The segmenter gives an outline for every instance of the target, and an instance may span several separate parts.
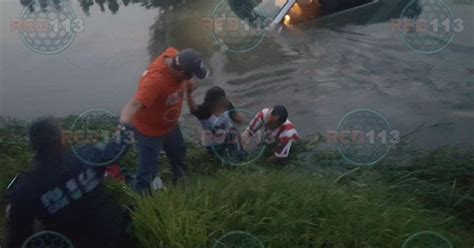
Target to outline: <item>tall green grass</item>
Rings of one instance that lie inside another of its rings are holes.
[[[418,152],[418,154],[405,163],[394,163],[391,161],[387,161],[376,168],[383,181],[387,184],[394,190],[410,194],[418,199],[423,203],[425,207],[454,215],[467,228],[474,232],[474,156],[472,151],[467,151],[460,148],[452,147],[443,147],[443,148],[427,152]]]
[[[335,182],[335,178],[321,179],[310,173],[291,169],[275,171],[268,168],[248,171],[222,171],[213,179],[197,179],[184,185],[154,194],[150,197],[137,197],[137,207],[134,213],[134,234],[140,242],[140,247],[211,247],[218,238],[228,232],[236,230],[244,231],[256,236],[268,247],[400,247],[404,240],[414,233],[424,230],[431,230],[443,234],[460,247],[466,247],[474,242],[472,237],[464,236],[453,224],[453,220],[447,215],[423,209],[414,198],[399,198],[385,185],[340,184]]]
[[[177,187],[170,186],[171,173],[167,159],[162,156],[161,175],[168,187],[166,191],[155,192],[151,197],[136,196],[122,185],[114,183],[107,184],[119,203],[126,205],[134,203],[133,220],[133,233],[139,247],[211,247],[223,235],[232,231],[245,231],[257,237],[267,247],[401,247],[403,241],[416,232],[427,230],[435,231],[445,236],[458,247],[472,247],[474,228],[474,161],[472,152],[456,148],[444,148],[433,151],[426,151],[397,149],[380,164],[372,167],[354,167],[343,160],[336,152],[318,149],[318,138],[295,146],[294,155],[287,168],[275,167],[260,160],[257,165],[241,168],[227,166],[207,154],[203,149],[192,142],[188,142],[187,162],[190,173],[189,178]],[[4,196],[5,188],[15,175],[29,167],[32,155],[27,143],[26,122],[14,120],[0,120],[0,193]],[[137,166],[137,151],[133,149],[121,163],[132,172]],[[75,117],[69,117],[63,120],[64,127],[69,127]],[[3,236],[3,214],[0,214],[0,243]],[[5,201],[3,196],[0,200],[0,206],[4,209]]]
[[[3,213],[6,202],[4,197],[7,186],[16,175],[21,171],[27,168],[30,160],[31,156],[27,141],[26,133],[26,122],[13,119],[8,119],[0,118],[0,193],[2,196],[0,199],[0,242],[3,238],[4,230],[4,215]]]

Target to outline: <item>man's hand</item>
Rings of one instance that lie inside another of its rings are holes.
[[[185,85],[186,94],[188,106],[190,110],[191,113],[194,113],[196,110],[197,112],[198,107],[195,102],[193,98],[192,93],[197,87],[194,80],[186,80]]]
[[[190,79],[191,80],[186,80],[185,86],[186,92],[187,94],[191,94],[197,89],[197,85],[194,80]]]
[[[262,145],[264,145],[260,142],[261,140],[261,132],[259,132],[259,131],[255,133],[253,132],[248,128],[243,132],[241,134],[241,141],[242,147],[245,151],[249,152],[257,150]]]
[[[125,106],[122,111],[121,114],[119,121],[120,124],[124,126],[130,125],[136,113],[140,108],[144,107],[142,103],[139,101],[135,99],[131,99]]]

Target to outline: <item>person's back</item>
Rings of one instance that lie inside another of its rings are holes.
[[[33,167],[30,171],[20,174],[11,184],[7,192],[7,199],[9,203],[9,208],[7,213],[6,234],[7,247],[20,247],[25,240],[34,233],[34,223],[38,221],[45,230],[58,232],[67,237],[75,247],[117,247],[123,224],[123,214],[121,206],[113,202],[106,193],[103,183],[103,175],[105,168],[88,166],[82,162],[71,152],[64,153],[51,151],[45,156],[37,155],[33,161]]]

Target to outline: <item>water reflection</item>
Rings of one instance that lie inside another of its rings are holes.
[[[185,14],[182,9],[192,9],[194,12],[211,16],[212,12],[221,1],[226,1],[230,8],[239,18],[250,22],[250,24],[255,24],[256,20],[264,19],[270,22],[280,10],[289,1],[281,0],[257,0],[253,1],[243,0],[190,0],[184,1],[162,0],[77,0],[84,14],[89,17],[91,8],[95,5],[99,8],[101,12],[106,12],[107,8],[114,15],[120,10],[120,6],[125,7],[132,4],[143,7],[147,9],[156,8],[160,8],[165,11],[175,13],[176,16]],[[359,11],[352,14],[347,14],[345,18],[337,18],[349,20],[344,20],[344,24],[366,24],[382,22],[399,17],[403,9],[411,0],[394,0],[381,3],[379,8],[365,8],[367,12]],[[326,0],[319,0],[320,14],[323,16],[364,4],[372,2],[371,0],[358,0],[354,1],[338,0],[334,1]],[[45,11],[51,4],[55,8],[60,8],[60,3],[64,0],[20,0],[20,3],[31,11],[35,10],[35,6],[40,5],[39,9]],[[304,26],[320,26],[321,23],[315,24],[311,20],[318,16],[313,13],[311,18]],[[339,23],[338,20],[331,19],[332,24]],[[417,16],[421,11],[421,7],[416,14],[410,17]],[[170,14],[166,14],[170,17],[176,17]],[[306,12],[312,11],[310,7]],[[205,5],[204,9],[198,10]],[[194,21],[200,22],[203,20],[195,20]],[[296,5],[300,4],[299,1]]]
[[[244,19],[252,21],[256,18],[256,16],[253,11],[255,7],[256,7],[263,1],[259,0],[255,1],[239,0],[228,0],[229,5],[230,7],[236,14],[238,16],[242,19]]]
[[[112,14],[116,14],[117,13],[119,9],[119,5],[117,2],[117,0],[95,0],[95,2],[100,8],[101,12],[105,12],[105,4],[107,4],[107,8],[111,11]],[[90,15],[89,9],[91,8],[89,7],[94,5],[94,2],[91,0],[79,0],[81,6],[83,11],[86,15]]]
[[[102,15],[94,20],[95,24],[112,23],[109,18],[118,22],[109,26],[116,32],[127,32],[138,28],[146,35],[139,41],[141,48],[147,44],[149,58],[153,59],[169,45],[179,48],[193,47],[206,57],[213,73],[202,89],[211,84],[224,87],[237,105],[244,108],[257,109],[276,103],[285,103],[292,112],[295,121],[303,131],[323,130],[327,127],[332,128],[339,114],[360,106],[375,108],[392,116],[398,124],[410,128],[422,121],[438,121],[443,118],[451,121],[453,114],[458,118],[472,119],[472,96],[468,97],[466,92],[474,92],[467,79],[473,72],[472,59],[467,55],[472,54],[472,42],[467,42],[462,46],[454,44],[440,56],[422,56],[406,48],[396,33],[390,31],[390,23],[358,26],[350,25],[344,28],[316,28],[314,23],[296,27],[300,33],[280,33],[273,36],[268,33],[260,45],[250,52],[238,53],[222,51],[202,25],[202,18],[211,16],[214,9],[221,0],[152,1],[148,0],[70,0],[87,15],[103,12],[114,14],[121,10],[123,16]],[[124,63],[131,65],[143,58],[130,59],[137,49],[137,44],[130,45],[131,40],[119,39],[112,35],[106,37],[100,36],[102,44],[113,43],[128,54],[114,61],[108,58],[114,51],[105,49],[109,53],[94,55],[92,61],[98,61],[102,58],[112,61],[113,69],[107,67],[81,65],[89,70],[83,74],[101,78],[104,70],[114,71],[110,75],[136,74],[143,68],[122,72]],[[374,12],[366,16],[346,16],[353,22],[369,16],[367,24],[386,21],[393,17],[399,16],[405,0],[383,1],[386,7],[383,12]],[[48,9],[48,4],[56,7],[64,0],[19,0],[24,7],[34,2],[43,9]],[[95,95],[94,86],[85,87],[82,81],[81,86],[91,96],[87,101],[109,104],[107,100]],[[91,24],[89,29],[82,34],[83,41],[96,40],[98,31]],[[241,19],[254,8],[255,3],[243,6]],[[473,6],[458,6],[456,11],[469,13]],[[241,0],[227,0],[234,5],[253,2]],[[147,19],[142,19],[140,13],[152,8],[158,8],[147,13]],[[75,100],[72,95],[71,102],[87,105],[81,98]],[[125,17],[140,24],[129,25],[124,21]],[[114,78],[107,82],[103,86],[115,85]],[[94,47],[92,43],[82,46],[83,50]],[[464,41],[472,41],[472,36],[464,35]],[[109,105],[118,106],[123,102],[118,100]],[[123,85],[136,79],[130,76]],[[17,76],[10,75],[10,81],[15,81]],[[68,71],[69,67],[60,65],[62,70]],[[26,72],[21,79],[29,81]],[[121,94],[128,96],[128,91],[124,89]],[[468,21],[470,16],[465,14],[463,18]],[[125,8],[125,6],[138,6],[138,8]],[[465,121],[466,125],[472,125],[472,121]],[[64,79],[71,76],[64,72]],[[78,79],[87,81],[88,77]]]
[[[85,15],[89,16],[91,7],[95,5],[99,7],[101,12],[105,12],[107,8],[112,14],[116,14],[119,10],[121,5],[118,0],[77,0]],[[129,4],[136,4],[142,6],[147,9],[153,8],[164,7],[169,7],[173,6],[174,8],[185,5],[185,1],[178,2],[169,0],[122,0],[122,6],[129,6]],[[23,6],[28,7],[30,11],[34,11],[34,7],[33,4],[39,4],[41,10],[46,10],[48,6],[53,6],[58,9],[62,0],[20,0],[20,2]]]
[[[52,6],[57,9],[59,9],[61,0],[50,0],[52,1],[46,0],[38,0],[38,3],[33,0],[20,0],[20,2],[23,6],[28,7],[29,11],[32,12],[36,9],[34,9],[34,4],[39,4],[41,10],[44,11],[51,5]]]

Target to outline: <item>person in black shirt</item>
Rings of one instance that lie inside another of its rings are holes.
[[[207,90],[202,104],[198,105],[194,101],[191,90],[187,90],[187,101],[191,114],[198,118],[202,128],[201,139],[201,143],[211,155],[213,146],[224,146],[235,150],[234,144],[229,144],[228,140],[236,140],[238,137],[229,138],[230,135],[240,135],[237,130],[230,132],[228,131],[232,129],[232,123],[240,124],[243,122],[242,118],[236,110],[231,102],[227,98],[224,90],[221,87],[215,86]],[[226,137],[219,138],[219,131],[224,131]]]
[[[121,206],[113,201],[104,190],[103,176],[106,167],[90,166],[79,160],[75,154],[65,148],[62,132],[57,122],[51,118],[43,118],[34,122],[29,129],[29,137],[31,145],[35,153],[31,170],[21,173],[10,183],[7,193],[8,206],[6,216],[6,248],[12,248],[21,247],[22,243],[35,232],[34,223],[40,223],[45,230],[57,232],[67,237],[76,248],[85,247],[89,248],[100,247],[119,247],[123,243],[120,238],[126,225],[126,216]],[[100,154],[94,146],[81,148],[80,154],[92,153],[96,156]],[[105,150],[114,150],[125,143],[112,141],[106,145]],[[118,161],[126,152],[126,151],[114,160],[110,160],[110,164]],[[106,162],[108,158],[103,158]]]

